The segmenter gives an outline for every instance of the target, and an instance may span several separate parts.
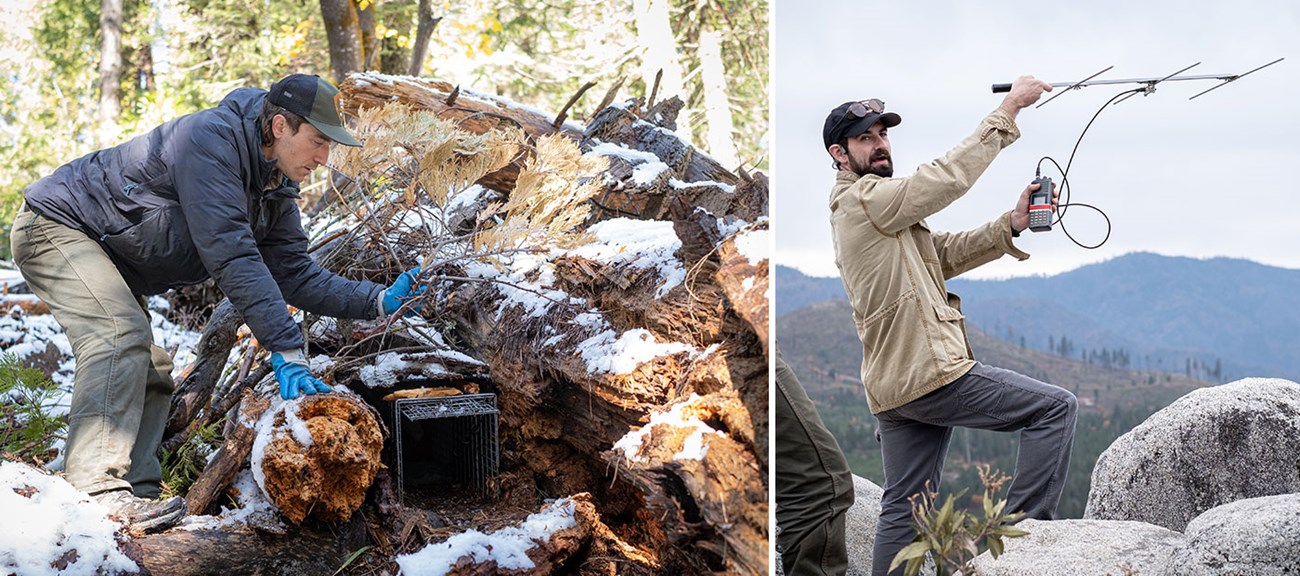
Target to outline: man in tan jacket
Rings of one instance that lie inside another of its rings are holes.
[[[832,111],[824,124],[823,140],[839,171],[829,200],[837,261],[863,347],[862,377],[872,413],[877,416],[886,481],[873,554],[873,575],[884,576],[894,556],[916,536],[911,524],[909,497],[938,484],[953,426],[1021,432],[1019,456],[1009,495],[1008,511],[1024,511],[1027,518],[1052,519],[1064,485],[1077,412],[1076,398],[1064,389],[1006,370],[976,363],[966,337],[959,297],[946,291],[945,280],[1008,254],[1022,260],[1029,257],[1011,242],[1028,224],[1028,196],[1038,185],[1028,185],[1012,210],[973,230],[957,233],[932,232],[925,220],[966,193],[999,152],[1020,136],[1014,120],[1020,110],[1035,103],[1050,86],[1027,75],[1018,79],[1001,105],[984,119],[975,131],[944,156],[920,167],[912,176],[894,178],[888,130],[902,121],[878,100],[845,103]]]

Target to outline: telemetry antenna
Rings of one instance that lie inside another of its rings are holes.
[[[1156,85],[1168,81],[1219,80],[1219,84],[1193,95],[1189,99],[1194,99],[1209,92],[1276,63],[1281,62],[1285,58],[1280,58],[1240,74],[1215,74],[1179,76],[1183,73],[1200,64],[1196,63],[1163,77],[1120,79],[1096,79],[1096,77],[1112,69],[1112,65],[1080,81],[1049,84],[1054,88],[1066,88],[1036,106],[1040,107],[1071,90],[1097,85],[1142,84],[1142,88],[1135,90],[1114,103],[1119,103],[1135,94],[1149,95],[1155,92]],[[992,92],[997,93],[1010,92],[1012,83],[992,84]]]

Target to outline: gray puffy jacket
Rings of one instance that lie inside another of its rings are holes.
[[[306,252],[307,240],[296,203],[298,186],[284,178],[279,186],[265,191],[275,166],[262,156],[258,117],[268,92],[244,87],[228,94],[217,107],[174,119],[118,146],[90,153],[63,166],[25,189],[25,201],[35,212],[97,239],[115,263],[129,287],[139,295],[159,294],[170,288],[201,282],[212,276],[264,347],[276,351],[300,348],[305,342],[287,310],[286,302],[313,313],[346,318],[375,318],[377,301],[384,287],[369,281],[344,279],[320,267]]]

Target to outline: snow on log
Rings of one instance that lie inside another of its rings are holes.
[[[397,562],[406,576],[545,575],[565,572],[574,568],[565,564],[581,550],[588,547],[602,526],[589,494],[582,493],[553,501],[515,526],[509,526],[487,534],[473,530],[454,535],[445,541],[431,544],[416,553],[399,556]]]
[[[251,465],[260,487],[286,518],[297,525],[309,516],[325,521],[345,521],[359,509],[382,463],[380,458],[384,434],[375,411],[353,393],[337,392],[313,395],[282,402],[263,413],[257,424],[258,434],[252,446]]]

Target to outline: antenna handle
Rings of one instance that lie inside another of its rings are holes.
[[[1007,83],[1003,84],[992,84],[992,93],[1007,93],[1011,91],[1012,85],[1011,83]]]

